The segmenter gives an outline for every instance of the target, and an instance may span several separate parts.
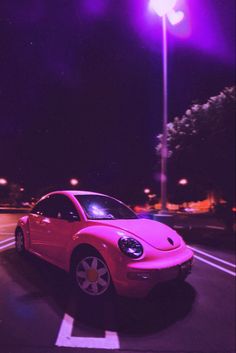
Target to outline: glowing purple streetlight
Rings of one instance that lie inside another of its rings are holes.
[[[184,17],[184,13],[181,11],[176,11],[175,8],[177,1],[178,0],[150,0],[150,1],[149,5],[152,10],[156,12],[157,15],[161,17],[166,16],[167,16],[169,20],[172,25],[175,25],[182,21]]]
[[[168,155],[167,136],[168,110],[168,82],[167,43],[167,37],[166,18],[168,18],[169,22],[173,25],[177,24],[182,21],[184,17],[184,13],[181,11],[176,11],[175,8],[178,0],[149,0],[149,8],[155,12],[158,16],[162,17],[163,46],[163,134],[162,139],[161,162],[161,212],[164,213],[167,211],[167,159]]]
[[[152,9],[161,17],[168,14],[169,12],[173,10],[174,6],[175,6],[177,1],[175,0],[150,0],[150,8]]]

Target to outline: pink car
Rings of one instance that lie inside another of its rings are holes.
[[[145,219],[138,219],[135,213],[120,201],[102,194],[82,191],[57,191],[49,194],[40,199],[29,215],[22,217],[18,222],[15,232],[17,253],[22,253],[26,250],[71,273],[75,282],[82,293],[88,296],[105,296],[114,288],[119,295],[138,297],[144,297],[160,282],[176,279],[184,279],[191,271],[193,255],[192,251],[187,248],[182,238],[171,228],[161,223]]]

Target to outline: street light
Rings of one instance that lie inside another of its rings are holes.
[[[184,186],[188,184],[188,180],[185,178],[183,178],[179,180],[178,183],[180,185]]]
[[[149,188],[145,188],[144,191],[145,194],[150,194],[150,189]]]
[[[73,186],[77,186],[79,184],[79,180],[75,178],[71,178],[70,180],[70,184]]]
[[[7,185],[8,183],[8,181],[4,178],[0,178],[0,185]]]
[[[163,125],[161,157],[161,213],[167,213],[167,159],[168,155],[167,138],[168,109],[168,79],[167,44],[167,30],[166,26],[167,24],[166,17],[172,25],[175,25],[182,21],[184,17],[184,13],[181,11],[176,11],[175,8],[177,0],[150,0],[149,6],[158,16],[162,17],[162,32],[163,54]]]

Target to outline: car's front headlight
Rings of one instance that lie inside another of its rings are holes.
[[[143,248],[142,244],[135,239],[130,237],[123,237],[119,239],[118,244],[120,249],[123,253],[129,257],[134,258],[138,258],[142,256],[143,252]]]

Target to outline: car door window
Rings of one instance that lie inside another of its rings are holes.
[[[53,199],[55,205],[56,213],[56,218],[66,220],[79,220],[79,216],[77,211],[75,207],[70,199],[64,195],[60,194],[56,194],[58,195],[53,195],[54,198]]]
[[[69,198],[64,195],[60,194],[54,194],[56,195],[51,195],[42,200],[37,203],[31,212],[31,213],[39,215],[50,218],[54,218],[66,220],[80,220],[78,213],[76,209],[71,200],[67,199]]]
[[[53,207],[51,198],[49,197],[47,197],[37,203],[31,212],[32,214],[36,214],[41,216],[52,217],[56,215]]]
[[[52,195],[48,197],[46,205],[45,216],[49,218],[57,218],[57,205],[56,201],[54,197],[54,195]]]

